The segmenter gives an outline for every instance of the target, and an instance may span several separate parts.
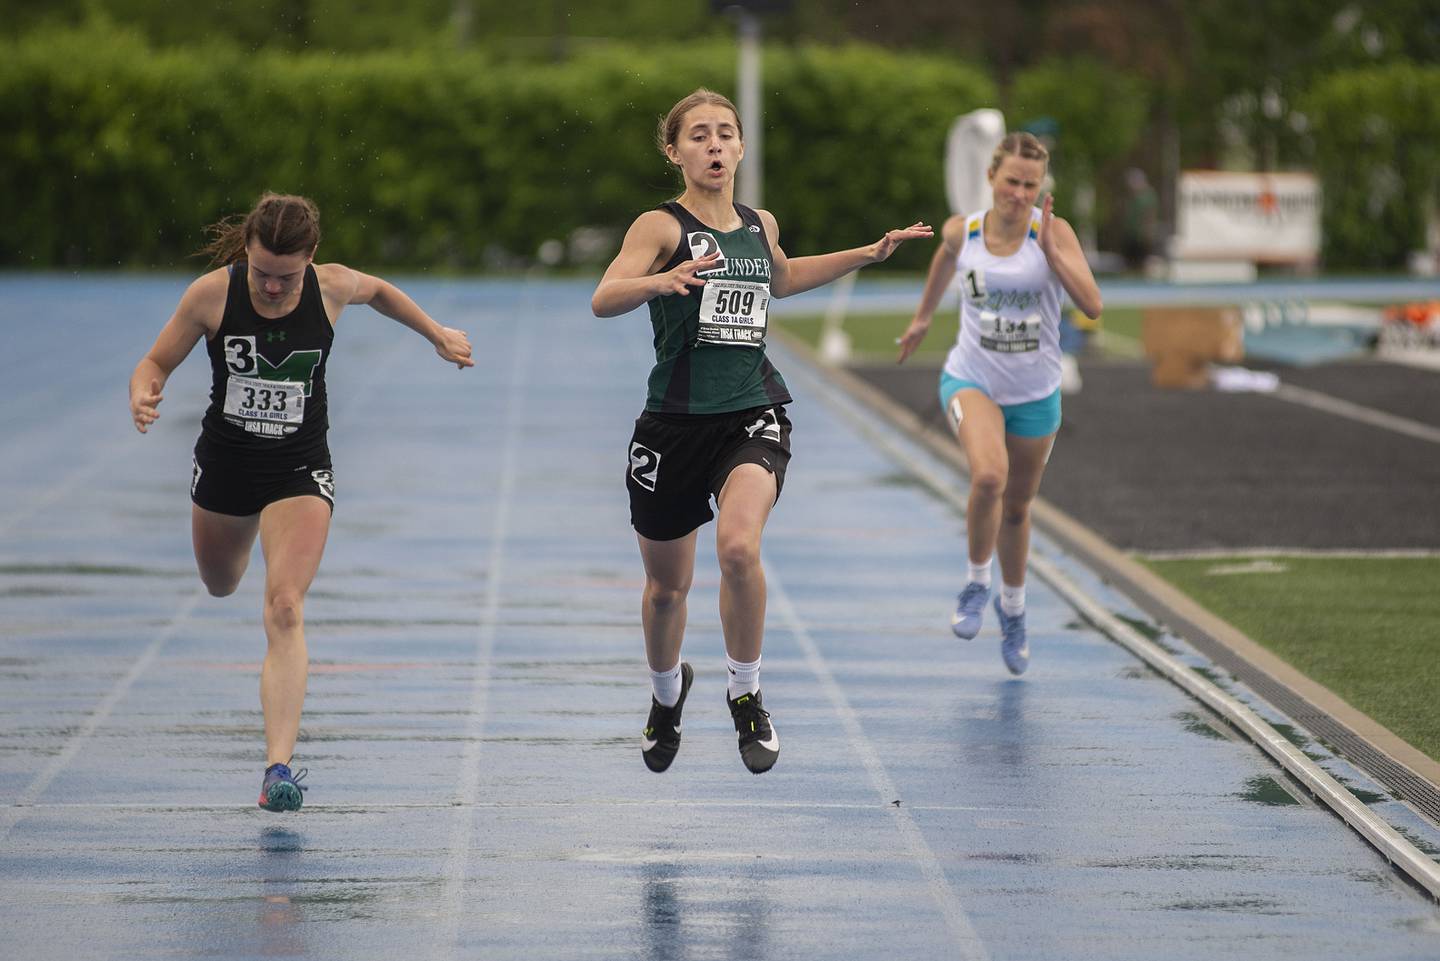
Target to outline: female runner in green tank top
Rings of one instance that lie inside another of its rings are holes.
[[[934,236],[924,223],[890,231],[872,245],[792,260],[780,248],[777,221],[767,210],[753,210],[734,202],[734,177],[744,153],[743,131],[735,106],[721,95],[701,88],[677,103],[660,123],[657,146],[684,178],[684,192],[674,201],[638,216],[591,298],[594,315],[612,318],[647,303],[655,335],[656,364],[650,376],[647,402],[630,443],[627,484],[645,575],[641,618],[654,695],[642,742],[642,757],[651,771],[666,771],[679,747],[681,713],[694,673],[680,658],[699,527],[715,516],[708,507],[712,495],[718,507],[717,552],[721,576],[720,612],[728,665],[727,698],[745,767],[758,774],[772,767],[778,756],[778,736],[759,695],[759,674],[767,590],[760,559],[761,533],[781,490],[789,454],[788,391],[764,353],[768,301],[818,287],[866,265],[883,261],[904,241]]]

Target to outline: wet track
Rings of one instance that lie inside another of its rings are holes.
[[[28,959],[157,957],[698,958],[1432,958],[1440,953],[1440,909],[1252,746],[1092,628],[1041,582],[1030,585],[1032,670],[1019,680],[1004,673],[993,623],[967,644],[947,632],[962,521],[904,468],[861,437],[825,385],[777,351],[794,393],[795,458],[765,546],[771,588],[763,686],[783,742],[778,768],[758,779],[740,767],[724,699],[712,537],[702,536],[685,656],[697,667],[679,760],[666,776],[650,775],[636,755],[648,694],[638,627],[639,565],[621,483],[626,438],[641,401],[650,336],[642,315],[594,321],[580,286],[404,284],[433,315],[470,331],[480,366],[463,374],[444,367],[415,335],[360,307],[342,317],[330,382],[339,509],[306,614],[313,667],[297,764],[311,769],[305,810],[272,816],[253,807],[262,762],[258,701],[260,561],[233,598],[203,596],[190,559],[186,483],[209,374],[197,353],[173,377],[158,427],[144,438],[129,427],[123,392],[129,371],[177,300],[183,280],[0,280],[6,394],[0,456],[0,921],[9,955]],[[1144,618],[1044,539],[1036,546],[1123,617]],[[1412,818],[1407,830],[1434,853],[1440,832]]]

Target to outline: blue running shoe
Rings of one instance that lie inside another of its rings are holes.
[[[308,774],[308,769],[302,769],[292,774],[291,770],[286,764],[276,763],[266,769],[258,804],[262,809],[275,812],[295,811],[301,809],[305,787],[299,783]]]
[[[952,615],[952,630],[957,637],[967,640],[975,638],[981,628],[984,606],[990,595],[990,587],[974,582],[967,584],[958,596],[956,612]]]
[[[1012,674],[1019,675],[1025,672],[1029,662],[1029,651],[1026,633],[1024,612],[1013,617],[1005,613],[997,595],[994,605],[1002,635],[1001,653],[1007,667]]]

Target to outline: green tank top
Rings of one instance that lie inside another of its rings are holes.
[[[648,302],[653,329],[656,363],[649,377],[646,410],[674,414],[713,414],[791,402],[791,398],[782,379],[765,355],[772,258],[759,216],[749,207],[734,205],[743,223],[736,231],[720,232],[702,223],[677,202],[662,205],[681,225],[681,242],[660,272],[669,271],[682,262],[719,250],[723,254],[720,266],[705,275],[706,285],[690,288],[686,294],[661,295]]]

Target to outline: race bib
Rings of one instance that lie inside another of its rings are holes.
[[[700,306],[698,341],[702,343],[749,346],[763,346],[767,325],[768,302],[770,297],[769,284],[732,280],[709,280],[704,288]]]
[[[1039,332],[1042,321],[1039,313],[1034,313],[1023,319],[1006,318],[992,311],[980,311],[979,341],[982,347],[993,352],[1010,354],[1037,351],[1039,347]]]
[[[279,381],[258,379],[231,374],[227,380],[224,413],[228,421],[242,427],[248,432],[264,436],[279,437],[294,433],[303,422],[305,394],[303,383],[296,381]]]

